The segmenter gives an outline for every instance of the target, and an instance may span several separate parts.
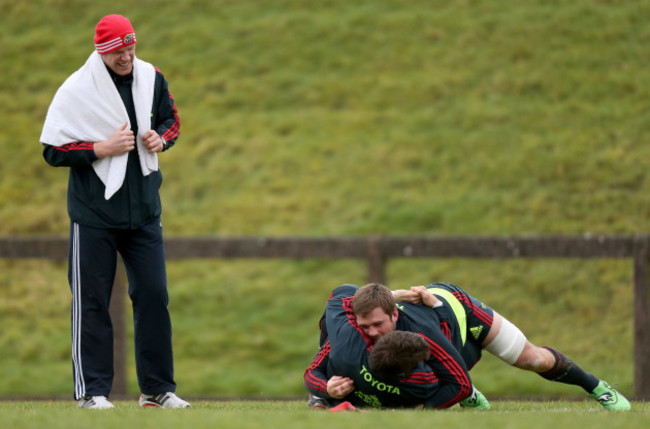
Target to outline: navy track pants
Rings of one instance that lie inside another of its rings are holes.
[[[155,394],[175,391],[176,386],[174,380],[171,323],[169,312],[164,247],[160,219],[158,218],[139,229],[110,229],[87,227],[71,221],[68,276],[72,294],[72,353],[75,400],[87,396],[109,396],[113,381],[113,330],[109,312],[109,306],[115,274],[118,253],[122,256],[129,284],[128,291],[133,306],[135,363],[139,386],[143,394]]]

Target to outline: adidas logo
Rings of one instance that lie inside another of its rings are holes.
[[[482,331],[483,327],[484,326],[480,326],[476,327],[470,328],[470,332],[471,332],[474,339],[478,339]]]

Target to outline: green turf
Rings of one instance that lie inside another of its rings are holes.
[[[382,410],[369,410],[363,413],[332,413],[321,410],[308,410],[302,401],[245,401],[217,402],[195,401],[191,410],[180,410],[140,409],[135,402],[117,401],[115,410],[79,410],[74,403],[54,402],[4,402],[0,404],[4,427],[12,429],[49,427],[53,429],[75,427],[121,428],[126,427],[151,428],[186,427],[255,428],[278,427],[289,428],[332,427],[341,425],[360,429],[404,425],[414,426],[469,427],[535,428],[562,427],[610,427],[635,429],[646,426],[650,413],[648,403],[633,403],[632,411],[625,413],[612,413],[601,410],[597,404],[590,402],[549,401],[545,402],[523,401],[492,402],[492,409],[488,411],[466,411],[456,407],[446,411]]]

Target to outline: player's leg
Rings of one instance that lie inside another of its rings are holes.
[[[532,344],[516,326],[496,312],[494,312],[494,322],[483,344],[484,349],[510,364],[518,368],[535,372],[547,380],[568,384],[580,386],[593,398],[598,400],[606,409],[615,410],[629,410],[629,402],[619,393],[605,382],[586,372],[577,364],[560,352],[550,347],[540,347]]]
[[[116,262],[116,253],[115,242],[110,230],[87,227],[71,222],[68,277],[72,294],[72,349],[75,398],[83,408],[108,408],[113,406],[105,400],[111,391],[113,379],[113,331],[109,311],[109,305],[113,284]]]
[[[555,362],[554,355],[549,351],[543,348],[538,347],[529,342],[523,333],[513,324],[495,311],[493,313],[493,323],[487,335],[482,344],[483,348],[506,362],[518,368],[533,371],[538,373],[547,371],[552,369]]]
[[[118,249],[123,258],[129,284],[129,293],[133,308],[136,371],[141,392],[147,394],[159,394],[167,392],[175,392],[176,386],[174,381],[171,320],[168,308],[168,297],[165,258],[162,234],[162,228],[158,220],[135,230],[125,231],[120,237]]]

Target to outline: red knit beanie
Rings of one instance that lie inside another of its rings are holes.
[[[94,40],[96,49],[99,54],[106,54],[126,46],[137,43],[134,30],[129,20],[125,17],[120,15],[112,14],[104,17],[100,20],[96,27]]]

